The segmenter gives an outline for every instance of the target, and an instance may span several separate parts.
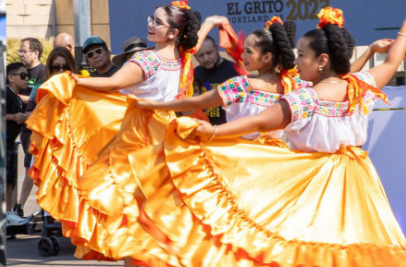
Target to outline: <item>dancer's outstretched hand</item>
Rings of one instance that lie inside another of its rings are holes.
[[[80,84],[80,79],[77,75],[72,72],[70,73],[72,74],[70,74],[72,78],[76,81],[76,84]]]
[[[212,16],[210,16],[205,19],[204,23],[210,23],[215,27],[221,26],[224,23],[229,23],[229,22],[228,18],[224,16],[214,15]]]
[[[371,50],[375,53],[385,53],[389,50],[391,46],[394,41],[394,39],[379,39],[371,44]]]
[[[192,134],[191,137],[192,138],[194,139],[199,138],[200,141],[203,142],[211,141],[214,137],[215,135],[215,131],[218,126],[214,126],[209,123],[209,122],[202,120],[195,119],[195,121],[196,121],[200,124]]]

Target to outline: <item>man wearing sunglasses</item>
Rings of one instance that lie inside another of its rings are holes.
[[[83,45],[83,51],[86,57],[89,66],[95,69],[95,71],[90,73],[90,77],[109,77],[119,70],[118,66],[114,65],[110,57],[111,53],[106,44],[100,37],[96,36],[91,36],[86,39]]]
[[[11,210],[12,192],[17,182],[17,151],[15,142],[20,132],[21,127],[24,123],[26,119],[24,112],[23,114],[22,100],[19,95],[22,91],[26,89],[28,85],[28,71],[22,63],[18,62],[19,63],[10,63],[6,69],[7,80],[6,95],[7,99],[6,116],[6,143],[7,165],[6,163],[7,175],[6,202],[7,215],[8,217]]]

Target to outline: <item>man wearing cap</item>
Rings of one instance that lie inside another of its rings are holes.
[[[123,53],[120,54],[115,56],[112,60],[114,64],[120,67],[122,67],[126,61],[128,61],[132,56],[135,52],[144,50],[150,48],[147,48],[147,44],[145,40],[141,38],[135,36],[130,38],[125,41],[123,48]]]
[[[90,77],[110,77],[119,70],[118,66],[114,65],[110,58],[111,54],[110,50],[108,49],[106,44],[100,37],[96,36],[91,36],[86,39],[83,45],[83,51],[86,56],[89,66],[95,69],[95,71],[90,73]]]

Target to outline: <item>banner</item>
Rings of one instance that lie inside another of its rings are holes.
[[[297,24],[297,39],[310,29],[315,29],[318,22],[317,14],[322,7],[330,6],[342,9],[344,13],[345,27],[349,30],[359,46],[368,45],[379,38],[394,38],[405,17],[406,0],[393,0],[389,1],[375,0],[266,0],[258,1],[236,0],[190,0],[189,4],[192,9],[201,12],[202,20],[211,15],[222,15],[227,16],[236,32],[243,31],[247,34],[258,28],[262,28],[267,20],[275,15],[280,16],[285,20],[294,20]],[[135,35],[147,39],[147,17],[154,12],[156,7],[170,4],[170,0],[151,0],[147,1],[135,0],[109,0],[111,42],[113,54],[121,53],[125,40]],[[218,42],[218,32],[214,30],[211,34]]]

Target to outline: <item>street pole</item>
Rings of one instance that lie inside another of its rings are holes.
[[[87,38],[91,35],[90,22],[90,7],[89,0],[73,0],[74,8],[74,21],[75,43],[75,60],[80,70],[83,64],[87,65],[83,56],[83,52],[82,45]]]

